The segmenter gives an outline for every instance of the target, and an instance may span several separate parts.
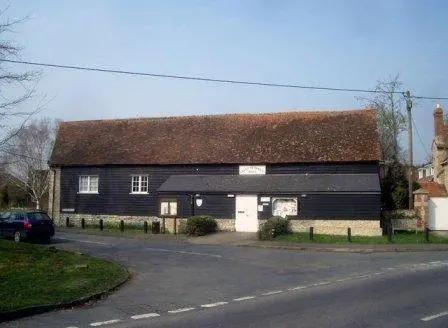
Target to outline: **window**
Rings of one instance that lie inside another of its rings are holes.
[[[285,218],[287,217],[285,216],[296,216],[298,211],[297,208],[297,198],[273,198],[272,203],[272,212],[273,216],[279,216]]]
[[[162,200],[160,204],[160,214],[163,216],[176,216],[177,214],[177,200],[173,199],[164,199],[166,200]]]
[[[98,176],[80,176],[79,179],[79,193],[98,193],[98,183],[99,181]]]
[[[28,219],[33,220],[51,220],[47,214],[42,212],[29,212],[27,215]]]
[[[131,191],[131,193],[135,194],[148,193],[148,176],[144,175],[134,175],[136,176],[132,176],[131,181],[132,186]]]

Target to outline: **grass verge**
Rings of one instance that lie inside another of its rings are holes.
[[[126,268],[116,263],[92,257],[84,254],[65,251],[41,245],[22,243],[17,243],[7,240],[0,240],[0,313],[35,306],[49,305],[70,302],[106,291],[116,286],[128,278],[129,274]]]
[[[348,241],[347,236],[339,235],[334,235],[314,234],[314,238],[312,242],[309,237],[309,233],[290,233],[288,234],[280,235],[275,238],[276,241],[286,242],[305,243],[330,244],[350,244]],[[428,244],[425,240],[424,233],[420,232],[417,233],[413,232],[399,231],[394,234],[392,239],[394,244]],[[389,244],[387,236],[352,236],[352,244]],[[430,234],[429,239],[430,244],[448,244],[448,238],[446,238]]]

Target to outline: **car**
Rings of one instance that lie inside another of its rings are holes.
[[[0,237],[7,238],[13,238],[14,242],[19,242],[25,240],[37,239],[49,242],[54,235],[55,231],[53,222],[45,211],[37,210],[8,210],[0,214]]]

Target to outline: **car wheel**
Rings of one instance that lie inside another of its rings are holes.
[[[22,236],[20,232],[21,231],[16,231],[14,234],[14,241],[16,242],[20,242],[22,240]]]

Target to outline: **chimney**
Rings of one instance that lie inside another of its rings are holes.
[[[443,114],[443,110],[440,104],[436,104],[436,108],[434,111],[434,125],[435,131],[434,129],[436,141],[437,140],[441,140],[440,141],[444,140],[446,136],[444,119]]]
[[[434,180],[436,183],[443,184],[444,182],[445,168],[442,163],[446,160],[448,154],[446,140],[447,142],[447,133],[445,124],[444,119],[443,110],[438,103],[434,111],[434,126],[435,132],[433,148],[433,154],[432,159],[434,167]]]

